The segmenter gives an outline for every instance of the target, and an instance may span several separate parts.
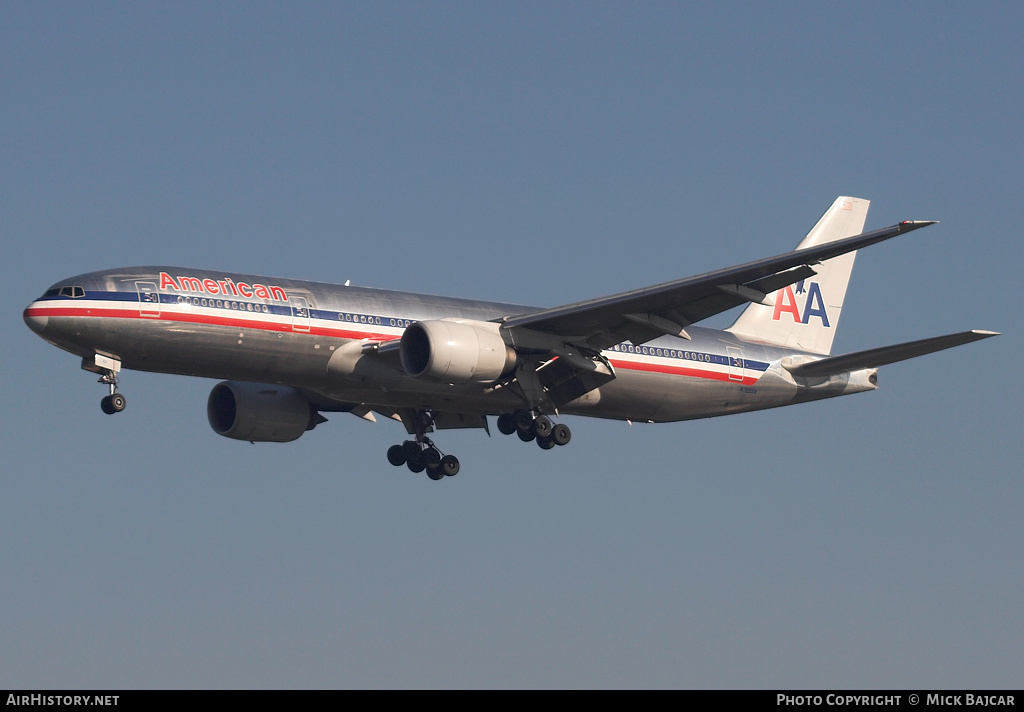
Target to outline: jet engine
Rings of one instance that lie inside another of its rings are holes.
[[[401,338],[401,360],[403,368],[409,375],[456,383],[486,383],[495,381],[515,367],[516,352],[506,344],[499,333],[499,325],[494,323],[462,320],[429,320],[414,323],[406,328]]]
[[[298,390],[290,387],[245,382],[225,381],[216,385],[209,395],[207,407],[208,420],[213,430],[224,437],[253,442],[287,442],[292,441],[325,420]]]

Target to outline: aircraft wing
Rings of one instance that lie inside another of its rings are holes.
[[[639,344],[665,334],[686,337],[685,327],[750,301],[763,303],[767,295],[815,274],[815,264],[935,223],[935,221],[905,221],[890,227],[687,278],[600,298],[503,318],[503,328],[512,332],[514,339],[517,332],[529,331],[561,337],[565,341],[602,349],[627,340]]]
[[[998,335],[998,332],[978,330],[968,331],[841,355],[795,365],[782,364],[792,375],[800,377],[826,377],[856,370],[878,367]]]

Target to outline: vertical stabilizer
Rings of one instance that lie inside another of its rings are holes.
[[[816,275],[777,291],[769,296],[766,304],[751,303],[727,330],[743,339],[822,354],[830,353],[843,302],[857,252],[851,252],[812,266]],[[870,201],[841,195],[836,200],[796,248],[800,250],[862,233]]]

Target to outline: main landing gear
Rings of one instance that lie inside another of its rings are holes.
[[[388,449],[387,456],[390,463],[397,467],[405,464],[414,474],[426,471],[429,478],[435,481],[458,474],[460,467],[459,461],[454,455],[443,455],[425,434],[434,430],[434,411],[424,409],[415,411],[409,410],[401,413],[402,420],[410,434],[415,434],[415,440],[407,440]]]
[[[388,461],[395,467],[405,465],[414,473],[426,472],[430,479],[437,480],[456,475],[460,468],[459,460],[454,455],[443,455],[425,434],[434,430],[434,412],[429,410],[408,411],[400,413],[402,420],[410,434],[415,433],[415,439],[391,446],[387,452]],[[571,439],[571,431],[567,425],[553,423],[550,418],[536,410],[521,409],[514,412],[500,415],[497,420],[498,430],[507,436],[516,433],[523,442],[535,441],[541,449],[548,450],[568,444]]]
[[[554,424],[546,415],[524,410],[519,410],[514,413],[503,414],[498,417],[497,425],[500,432],[507,435],[514,433],[524,442],[535,441],[541,449],[548,450],[556,446],[566,445],[571,440],[571,432],[568,426],[561,424]]]
[[[405,464],[413,473],[419,473],[426,470],[428,477],[433,480],[439,480],[447,476],[454,476],[459,473],[460,465],[459,461],[454,455],[444,455],[437,449],[429,438],[421,436],[414,440],[407,440],[400,444],[394,445],[388,449],[387,456],[389,462],[396,467]]]

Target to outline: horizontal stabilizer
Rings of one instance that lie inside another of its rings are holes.
[[[824,377],[862,369],[878,367],[998,335],[998,332],[977,330],[963,332],[856,352],[791,366],[785,366],[794,376],[805,377]]]

